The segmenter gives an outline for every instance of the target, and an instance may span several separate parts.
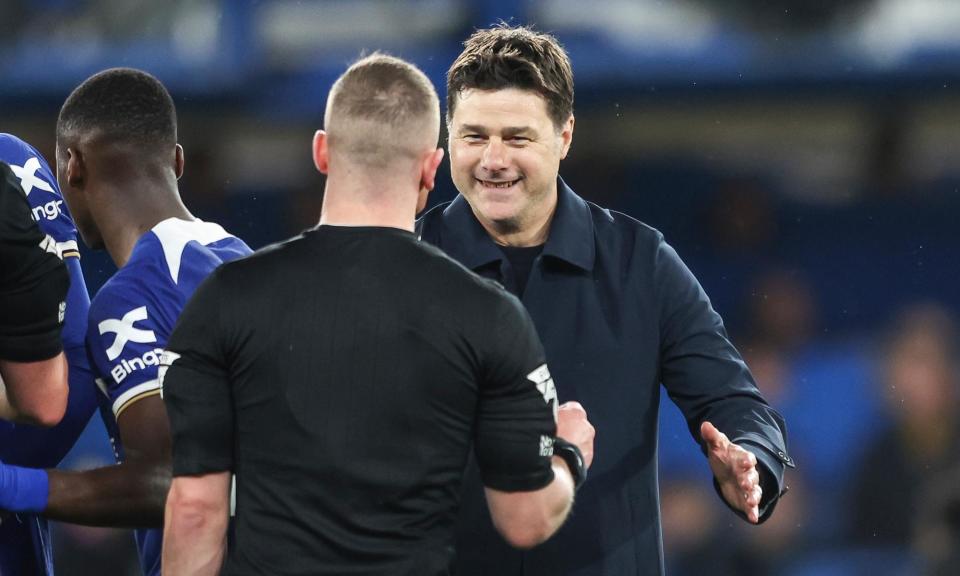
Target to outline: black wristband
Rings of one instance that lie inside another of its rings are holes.
[[[582,453],[576,445],[560,437],[555,437],[553,445],[554,455],[563,459],[569,468],[575,484],[575,488],[577,491],[587,478],[587,470]]]

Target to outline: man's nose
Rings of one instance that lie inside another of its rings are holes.
[[[490,138],[484,150],[481,160],[481,167],[486,170],[495,171],[503,169],[507,167],[507,151],[501,139],[497,138]]]

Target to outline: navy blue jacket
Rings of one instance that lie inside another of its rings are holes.
[[[727,336],[721,320],[696,279],[659,232],[634,219],[584,201],[560,180],[557,207],[544,250],[534,263],[522,300],[537,326],[561,402],[580,401],[596,429],[595,460],[568,521],[551,540],[527,553],[511,549],[493,529],[476,472],[465,478],[458,540],[458,575],[486,574],[500,576],[525,575],[548,576],[580,575],[627,576],[664,574],[657,477],[658,412],[661,384],[681,410],[698,442],[700,423],[707,419],[734,441],[753,451],[776,487],[766,486],[760,520],[768,518],[782,490],[785,465],[793,466],[786,449],[784,420],[762,398],[748,369]],[[473,214],[463,196],[431,210],[418,223],[422,239],[433,243],[476,273],[515,287],[509,262]]]

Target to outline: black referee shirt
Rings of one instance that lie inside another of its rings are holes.
[[[60,336],[63,319],[65,298],[69,285],[69,275],[57,252],[55,241],[41,232],[31,213],[30,205],[15,175],[6,163],[0,162],[0,359],[21,362],[31,362],[54,358],[62,349]]]
[[[163,388],[174,439],[174,475],[194,475],[231,470],[237,474],[236,533],[226,561],[225,574],[449,574],[454,557],[453,534],[462,474],[472,439],[486,486],[506,491],[539,489],[551,481],[549,438],[555,434],[555,400],[544,397],[544,354],[532,324],[519,301],[493,282],[478,277],[408,232],[395,229],[322,226],[299,237],[218,269],[199,289],[183,313],[170,342]]]

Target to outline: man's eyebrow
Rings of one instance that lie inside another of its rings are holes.
[[[522,134],[528,134],[535,131],[529,126],[513,126],[511,127],[506,127],[502,129],[502,135],[505,137],[509,137],[516,136]]]
[[[471,133],[486,134],[487,130],[484,126],[467,124],[466,125],[462,125],[457,129],[457,133]]]
[[[500,131],[503,137],[511,137],[521,134],[533,132],[532,128],[528,126],[509,126],[501,129]],[[474,133],[483,135],[487,135],[490,131],[487,127],[479,125],[466,124],[460,126],[456,132],[460,134],[467,133]]]

